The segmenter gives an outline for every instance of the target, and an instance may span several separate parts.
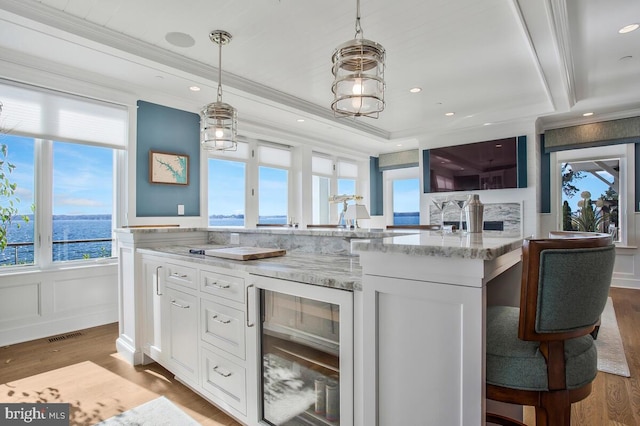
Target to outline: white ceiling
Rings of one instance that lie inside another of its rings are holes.
[[[53,73],[74,69],[81,70],[84,80],[101,80],[104,85],[135,93],[150,93],[156,98],[170,99],[195,111],[216,98],[218,47],[208,39],[209,32],[220,28],[233,34],[233,41],[222,49],[224,101],[238,108],[240,133],[249,134],[257,128],[269,128],[274,134],[283,129],[313,140],[352,144],[354,149],[371,154],[406,149],[447,134],[515,121],[534,122],[538,117],[546,127],[640,114],[640,31],[619,35],[621,26],[640,21],[640,0],[587,1],[583,0],[361,0],[363,36],[384,46],[387,51],[385,108],[379,119],[335,119],[331,111],[331,55],[336,46],[354,37],[355,1],[320,0],[0,0],[0,60],[18,63],[42,58],[61,64]],[[164,39],[168,32],[188,33],[196,43],[191,47],[176,47]],[[203,89],[197,93],[187,90],[194,83]],[[411,87],[422,87],[422,93],[410,94]],[[594,117],[582,118],[583,112],[595,112]]]

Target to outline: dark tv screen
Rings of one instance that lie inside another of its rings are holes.
[[[517,137],[432,149],[429,151],[430,187],[430,192],[443,192],[517,188]]]

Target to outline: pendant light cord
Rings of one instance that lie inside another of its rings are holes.
[[[354,38],[358,38],[358,35],[362,40],[363,36],[363,31],[362,29],[360,19],[361,21],[360,10],[360,0],[357,0],[357,11],[355,27],[356,32]]]
[[[222,100],[222,86],[221,81],[222,77],[222,64],[221,66],[222,56],[221,52],[222,50],[222,45],[223,43],[221,39],[218,43],[219,49],[219,56],[218,79],[217,98],[217,102],[221,102]]]

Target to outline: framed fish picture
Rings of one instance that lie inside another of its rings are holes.
[[[189,156],[181,154],[169,153],[149,150],[149,181],[152,183],[181,185],[188,185],[188,178]]]

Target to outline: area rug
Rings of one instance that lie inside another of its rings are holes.
[[[99,423],[95,426],[145,426],[149,425],[158,426],[199,426],[200,424],[190,417],[168,399],[163,396],[150,401]]]
[[[608,298],[605,308],[601,317],[601,325],[595,342],[598,354],[598,370],[607,373],[618,375],[625,377],[630,377],[630,372],[624,351],[623,345],[618,326],[612,299]]]

